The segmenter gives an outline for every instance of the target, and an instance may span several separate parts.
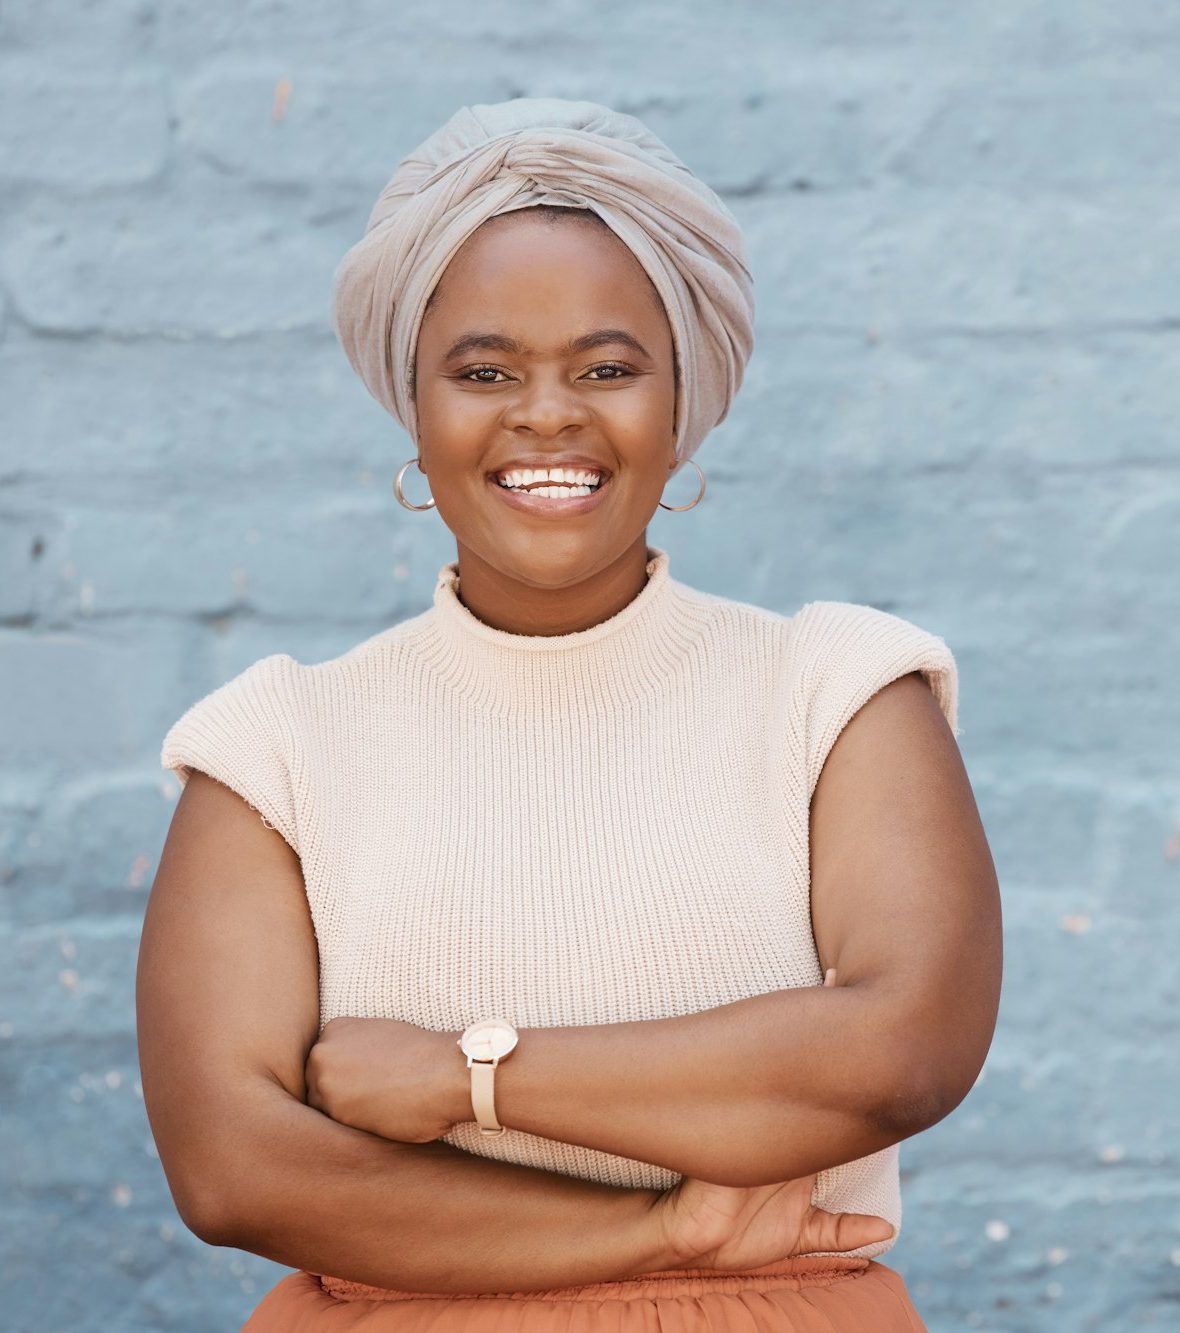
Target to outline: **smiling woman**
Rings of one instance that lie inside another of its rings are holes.
[[[681,584],[646,533],[666,482],[728,411],[752,347],[752,298],[740,233],[726,205],[637,120],[592,103],[523,99],[463,109],[403,161],[336,275],[335,330],[364,383],[409,433],[458,557],[440,568],[430,606],[323,663],[273,653],[199,700],[167,732],[160,759],[184,784],[145,919],[137,993],[144,1094],[163,1165],[184,1220],[210,1243],[239,1246],[292,1267],[244,1325],[250,1333],[314,1330],[676,1333],[680,1330],[911,1333],[924,1327],[898,1274],[879,1262],[901,1227],[897,1145],[951,1111],[982,1067],[999,999],[998,898],[989,854],[956,743],[956,662],[941,638],[894,614],[854,603],[810,602],[788,616]]]
[[[588,102],[518,98],[507,103],[463,108],[404,160],[373,206],[364,237],[347,252],[336,273],[333,322],[341,344],[368,388],[416,440],[418,468],[430,479],[431,503],[456,536],[464,603],[489,624],[523,633],[562,633],[596,624],[631,601],[645,580],[645,527],[666,483],[728,412],[753,346],[753,295],[740,228],[724,202],[637,119]],[[597,470],[605,483],[591,495],[532,494],[513,493],[497,483],[505,470],[567,467]]]

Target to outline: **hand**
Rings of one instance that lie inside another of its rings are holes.
[[[708,1268],[732,1271],[763,1266],[787,1257],[819,1251],[847,1251],[893,1237],[894,1229],[885,1219],[871,1215],[829,1213],[810,1204],[818,1172],[794,1180],[753,1187],[728,1187],[686,1177],[665,1193],[657,1204],[669,1252],[676,1266]],[[823,985],[835,985],[835,969],[828,969]]]
[[[818,1172],[795,1180],[756,1187],[728,1187],[686,1178],[666,1194],[665,1236],[675,1265],[733,1271],[764,1266],[792,1256],[820,1251],[843,1252],[891,1238],[895,1230],[885,1219],[870,1215],[825,1212],[810,1203]]]
[[[307,1103],[338,1122],[396,1141],[420,1144],[438,1139],[456,1123],[453,1114],[464,1103],[460,1094],[468,1083],[465,1060],[455,1042],[457,1034],[429,1030],[399,1020],[341,1016],[328,1021],[305,1061]]]

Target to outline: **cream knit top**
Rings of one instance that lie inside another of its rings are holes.
[[[523,1030],[680,1016],[777,989],[823,984],[809,914],[809,804],[825,758],[842,727],[877,690],[908,671],[922,670],[957,736],[957,671],[944,640],[891,613],[851,602],[812,601],[790,616],[697,590],[670,577],[668,553],[649,544],[648,580],[629,605],[589,629],[553,636],[514,634],[484,624],[458,600],[458,563],[441,567],[430,609],[380,631],[331,660],[304,665],[283,652],[264,657],[192,705],[166,733],[160,760],[184,782],[196,767],[237,791],[299,854],[319,949],[321,1026],[339,1015],[387,1017],[456,1033],[477,1018],[502,1014]],[[666,1189],[681,1178],[666,1168],[516,1131],[487,1139],[472,1120],[454,1127],[444,1141],[470,1152],[617,1185]],[[819,1173],[813,1200],[824,1209],[881,1215],[901,1230],[898,1145]],[[890,1239],[848,1253],[875,1257],[893,1246]]]

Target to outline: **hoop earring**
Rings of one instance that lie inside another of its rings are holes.
[[[432,497],[428,503],[421,505],[413,504],[407,500],[402,489],[402,478],[410,465],[419,462],[416,456],[406,462],[401,468],[394,479],[393,488],[399,503],[408,509],[416,511],[424,511],[435,507],[435,501]]]
[[[687,461],[696,468],[700,477],[700,488],[697,496],[691,504],[680,506],[673,506],[667,505],[660,501],[659,506],[671,511],[682,511],[690,509],[699,503],[705,492],[706,484],[704,473],[697,463],[692,458],[685,461]]]

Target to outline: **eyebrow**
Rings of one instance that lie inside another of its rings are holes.
[[[531,356],[536,354],[532,349],[527,349],[510,337],[492,332],[473,331],[461,336],[446,352],[444,360],[450,361],[473,350],[482,349],[500,351],[511,354]],[[633,335],[622,329],[599,329],[569,340],[559,353],[569,356],[603,345],[625,345],[646,358],[650,354]]]

